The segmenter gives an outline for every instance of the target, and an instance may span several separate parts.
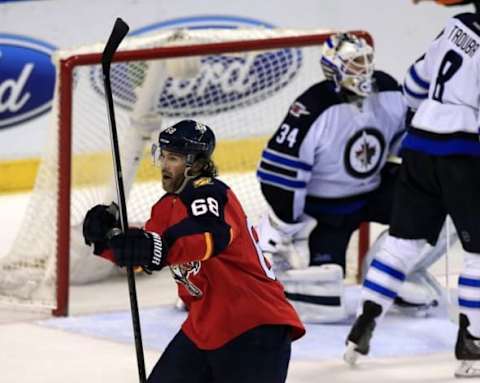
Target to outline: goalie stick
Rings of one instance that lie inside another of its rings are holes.
[[[114,54],[122,41],[129,31],[129,27],[121,18],[117,18],[109,38],[105,46],[102,56],[102,67],[105,91],[105,95],[107,106],[114,168],[118,202],[120,214],[121,229],[124,231],[128,228],[128,223],[125,193],[122,173],[117,131],[115,119],[113,98],[110,77],[110,69]],[[132,267],[127,267],[127,275],[130,303],[138,369],[140,383],[145,383],[146,379],[145,366],[140,323],[135,281],[134,271]]]

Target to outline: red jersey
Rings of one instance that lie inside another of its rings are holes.
[[[145,230],[160,234],[169,246],[165,264],[179,268],[188,275],[188,283],[178,283],[178,294],[188,307],[188,316],[182,327],[183,332],[201,349],[210,350],[218,348],[248,330],[261,325],[270,324],[282,324],[291,326],[291,334],[293,341],[304,335],[305,330],[295,310],[287,300],[282,286],[276,279],[268,263],[257,246],[252,226],[248,222],[242,207],[231,189],[219,180],[203,177],[189,182],[180,194],[167,193],[153,206],[150,217],[145,226]],[[195,287],[199,290],[200,294],[195,294]]]

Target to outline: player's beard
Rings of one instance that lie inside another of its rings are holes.
[[[184,180],[184,176],[185,175],[181,174],[174,175],[169,172],[162,172],[162,186],[165,191],[169,193],[173,193],[180,188]]]

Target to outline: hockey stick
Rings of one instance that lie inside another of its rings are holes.
[[[114,54],[122,41],[129,31],[129,27],[121,18],[117,18],[102,55],[102,66],[107,107],[108,113],[110,132],[113,159],[116,185],[118,202],[120,213],[120,218],[121,228],[124,233],[128,227],[128,223],[125,193],[122,173],[117,131],[115,119],[113,98],[110,77],[110,69]],[[127,267],[127,276],[130,300],[130,305],[136,352],[139,377],[140,383],[145,383],[146,379],[145,366],[140,323],[135,281],[134,271],[132,267]]]

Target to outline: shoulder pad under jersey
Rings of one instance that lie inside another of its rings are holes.
[[[278,152],[290,155],[297,156],[303,141],[313,124],[323,112],[332,106],[346,102],[342,96],[335,91],[335,85],[333,81],[325,80],[312,86],[300,95],[291,105],[286,115],[274,134],[269,141],[267,147]],[[285,140],[279,139],[289,132],[294,135],[295,140],[292,140],[285,145]]]
[[[308,120],[315,121],[320,114],[331,106],[345,102],[345,100],[335,90],[335,85],[333,81],[325,80],[315,84],[302,93],[291,106],[287,116],[297,117],[303,117],[300,110],[300,116],[295,115],[299,108],[296,108],[296,104],[301,103],[309,114],[303,113],[303,115],[308,116]]]
[[[378,92],[387,91],[401,91],[401,88],[397,80],[390,75],[385,72],[381,71],[375,71],[373,77],[375,81],[375,85],[378,91]]]

